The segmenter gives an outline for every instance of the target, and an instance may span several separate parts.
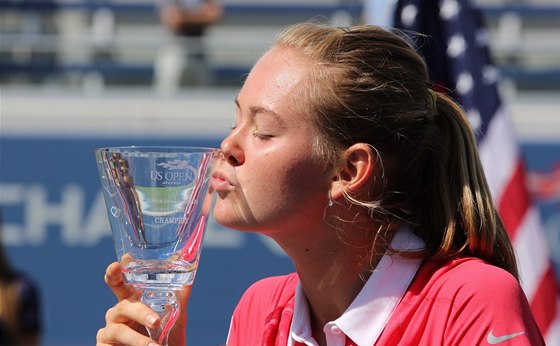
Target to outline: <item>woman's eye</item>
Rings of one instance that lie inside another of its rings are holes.
[[[266,134],[256,131],[254,131],[252,135],[260,140],[268,140],[272,138],[273,138],[273,136],[268,134]]]

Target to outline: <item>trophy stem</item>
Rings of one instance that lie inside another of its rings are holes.
[[[173,291],[145,291],[142,296],[141,301],[157,313],[160,317],[160,323],[157,327],[151,328],[147,328],[150,337],[161,345],[163,346],[167,346],[169,333],[179,315],[180,309],[176,295]]]

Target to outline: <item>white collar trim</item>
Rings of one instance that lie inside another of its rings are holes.
[[[396,255],[392,256],[386,253],[381,259],[370,277],[358,295],[344,313],[337,319],[331,323],[337,326],[352,340],[359,345],[373,345],[380,335],[396,307],[402,298],[420,266],[422,259],[418,258],[410,259]],[[300,342],[311,339],[309,311],[307,300],[299,282],[297,284],[293,319],[290,332],[291,337],[288,344],[292,345],[294,340]],[[391,242],[391,248],[395,250],[418,250],[425,247],[425,243],[408,229],[401,227],[395,234]]]

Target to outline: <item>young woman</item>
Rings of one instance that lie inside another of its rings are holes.
[[[431,91],[424,61],[404,39],[386,30],[370,26],[342,29],[307,23],[295,25],[281,34],[273,47],[254,66],[236,100],[236,122],[230,134],[222,143],[223,159],[218,161],[212,183],[218,198],[214,212],[217,222],[242,231],[260,232],[274,239],[292,259],[297,273],[261,280],[247,290],[233,314],[227,344],[239,346],[270,345],[475,345],[493,344],[536,345],[544,344],[518,280],[514,253],[503,225],[493,205],[469,123],[463,111],[446,96]],[[107,325],[97,333],[98,345],[119,344],[148,345],[150,339],[136,331],[158,320],[152,311],[136,300],[137,294],[122,281],[120,264],[110,265],[105,279],[120,301],[106,313]],[[171,345],[185,344],[185,315],[172,331]],[[189,292],[185,289],[182,302],[185,307]]]

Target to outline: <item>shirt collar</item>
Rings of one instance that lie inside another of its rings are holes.
[[[411,259],[385,253],[361,291],[343,314],[333,322],[343,331],[345,335],[359,345],[373,345],[387,323],[392,313],[402,298],[420,266],[422,259],[418,258]],[[290,333],[291,337],[289,344],[293,344],[293,340],[300,342],[311,339],[310,321],[308,303],[300,284],[297,284],[293,319]],[[397,251],[408,250],[418,250],[425,247],[424,242],[405,227],[401,227],[395,234],[391,242],[391,248]]]

